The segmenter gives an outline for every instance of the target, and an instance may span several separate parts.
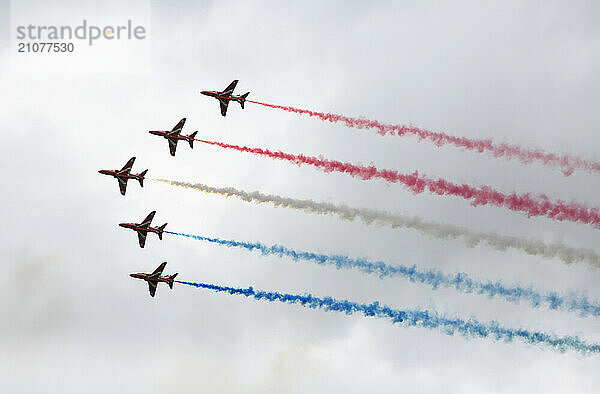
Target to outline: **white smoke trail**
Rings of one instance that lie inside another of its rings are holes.
[[[205,193],[222,195],[228,197],[232,196],[247,202],[264,203],[270,203],[277,207],[291,208],[313,214],[334,215],[344,220],[351,221],[358,218],[368,225],[383,225],[395,228],[408,228],[437,239],[461,239],[470,247],[474,247],[480,243],[486,244],[496,250],[503,251],[510,248],[524,252],[530,255],[548,259],[558,258],[567,264],[585,262],[596,267],[600,267],[600,256],[593,251],[588,249],[570,247],[559,243],[546,243],[540,240],[501,235],[494,233],[478,232],[462,227],[424,221],[416,216],[408,216],[384,211],[365,208],[355,208],[344,205],[289,198],[276,195],[264,194],[257,191],[248,192],[230,187],[217,188],[199,183],[194,184],[190,183],[163,179],[152,179],[152,180],[172,185],[201,191]]]

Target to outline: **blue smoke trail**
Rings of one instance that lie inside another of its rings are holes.
[[[478,337],[483,338],[493,337],[491,338],[511,343],[515,338],[527,343],[537,345],[545,345],[555,350],[563,352],[569,349],[583,353],[594,354],[600,353],[600,344],[588,343],[576,336],[558,336],[542,332],[502,327],[495,320],[488,323],[482,323],[472,318],[466,321],[458,318],[447,318],[434,311],[420,310],[400,310],[381,305],[376,301],[370,304],[364,304],[327,297],[319,298],[309,294],[303,295],[298,295],[275,292],[255,291],[252,287],[244,288],[239,288],[192,282],[176,281],[178,283],[212,290],[216,292],[226,292],[232,295],[242,295],[260,300],[275,301],[291,304],[298,304],[307,308],[343,312],[348,315],[359,312],[366,316],[391,319],[392,323],[398,323],[406,327],[411,327],[415,326],[441,330],[444,334],[452,336],[456,331],[466,338]]]
[[[167,233],[186,237],[230,247],[240,247],[251,251],[258,250],[264,255],[274,255],[290,257],[295,260],[301,259],[315,262],[322,265],[334,265],[337,269],[344,268],[353,268],[369,274],[377,274],[380,278],[387,277],[402,277],[412,282],[430,285],[434,290],[441,286],[448,288],[452,288],[464,293],[470,293],[503,298],[511,302],[517,303],[522,300],[527,300],[534,308],[544,305],[553,310],[564,310],[572,312],[578,312],[581,317],[591,315],[596,317],[600,316],[600,303],[591,301],[586,297],[573,293],[562,296],[555,292],[543,294],[529,287],[525,288],[520,286],[507,286],[499,282],[483,282],[472,279],[465,273],[445,274],[437,270],[418,271],[415,265],[410,267],[401,265],[391,266],[383,262],[373,262],[360,258],[352,258],[341,255],[327,255],[293,250],[279,245],[267,246],[257,242],[253,243],[219,239],[181,233],[164,231]]]

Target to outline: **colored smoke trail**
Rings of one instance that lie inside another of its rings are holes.
[[[334,123],[343,123],[348,127],[360,129],[375,129],[380,136],[388,134],[402,136],[409,134],[414,135],[421,140],[428,140],[438,146],[447,145],[453,145],[460,148],[481,153],[487,153],[495,157],[510,159],[516,159],[522,163],[527,164],[533,162],[538,162],[548,166],[560,168],[565,176],[569,176],[576,168],[592,172],[600,172],[600,162],[586,160],[579,157],[564,153],[560,154],[549,153],[539,148],[523,148],[517,145],[502,143],[495,143],[490,139],[472,139],[464,137],[459,137],[431,131],[413,126],[385,124],[377,121],[363,118],[355,118],[336,114],[319,112],[292,107],[269,104],[250,100],[246,101],[267,107],[317,118]]]
[[[544,294],[539,293],[530,287],[526,288],[519,286],[507,286],[499,282],[483,282],[472,279],[465,273],[445,274],[438,270],[419,271],[415,265],[411,266],[398,265],[392,266],[380,261],[374,262],[361,258],[353,258],[343,255],[326,255],[303,251],[298,251],[278,245],[267,246],[257,242],[243,242],[168,231],[164,232],[224,246],[244,248],[250,251],[258,250],[264,255],[276,255],[289,257],[297,261],[299,259],[315,262],[322,265],[332,265],[339,269],[356,269],[369,274],[377,274],[380,278],[389,277],[401,277],[412,282],[429,285],[435,290],[441,286],[448,288],[453,288],[460,292],[484,295],[490,298],[497,297],[516,303],[526,299],[534,308],[545,304],[549,309],[577,312],[582,316],[592,315],[596,317],[600,316],[600,304],[596,302],[590,302],[586,297],[573,294],[562,296],[555,292]]]
[[[433,194],[457,196],[470,201],[472,206],[491,205],[504,208],[527,215],[528,217],[542,216],[559,221],[568,221],[589,224],[600,230],[600,209],[596,207],[590,208],[585,205],[574,201],[566,202],[561,200],[553,201],[543,194],[535,196],[528,194],[505,194],[487,186],[474,187],[466,184],[457,184],[441,179],[432,179],[422,175],[415,171],[411,174],[403,174],[393,170],[380,170],[373,166],[366,167],[359,165],[309,156],[291,154],[278,151],[274,152],[266,149],[245,147],[212,141],[197,140],[207,144],[268,157],[291,162],[299,165],[304,164],[311,165],[327,172],[341,172],[365,180],[376,178],[385,180],[389,182],[403,184],[416,194],[422,193],[426,190]]]
[[[241,295],[259,300],[274,301],[290,304],[298,304],[306,308],[340,312],[350,315],[358,312],[366,316],[390,319],[392,323],[401,325],[405,327],[421,327],[440,330],[444,334],[452,336],[457,332],[466,338],[489,338],[511,342],[516,339],[535,345],[544,345],[560,352],[571,350],[587,354],[600,354],[600,344],[588,343],[577,336],[557,336],[553,334],[517,328],[509,328],[501,326],[495,321],[487,323],[482,323],[472,318],[468,320],[446,317],[434,311],[422,310],[401,310],[382,305],[376,301],[370,304],[357,303],[345,300],[339,300],[329,297],[317,297],[309,294],[299,295],[255,290],[251,287],[245,288],[240,288],[193,282],[175,281],[178,283],[219,292],[225,292],[231,295]]]
[[[466,228],[424,221],[420,218],[415,216],[407,216],[365,208],[357,208],[329,203],[297,199],[261,193],[257,191],[248,192],[230,187],[217,188],[199,183],[195,184],[163,179],[152,179],[170,185],[196,190],[209,194],[215,194],[228,197],[232,196],[246,202],[265,203],[270,203],[277,207],[290,208],[308,213],[324,215],[333,215],[343,220],[352,221],[358,218],[368,225],[383,225],[395,228],[409,228],[431,237],[439,239],[461,239],[470,247],[474,247],[480,243],[484,243],[500,252],[510,248],[532,255],[548,259],[557,258],[568,264],[580,262],[585,262],[596,267],[600,267],[600,257],[591,250],[574,248],[555,243],[548,244],[538,240],[521,238],[488,233],[471,231]]]

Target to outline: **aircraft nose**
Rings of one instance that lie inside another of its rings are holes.
[[[209,92],[207,91],[201,91],[201,94],[206,95],[208,96],[209,94]]]

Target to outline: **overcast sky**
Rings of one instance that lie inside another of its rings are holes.
[[[475,153],[346,127],[248,104],[243,111],[235,102],[224,119],[215,100],[198,94],[200,90],[219,90],[239,78],[237,91],[257,100],[422,127],[459,136],[482,138],[598,158],[600,111],[600,7],[594,2],[505,2],[485,5],[480,2],[217,2],[62,2],[2,1],[0,129],[4,137],[0,149],[0,168],[3,178],[0,237],[3,251],[0,280],[0,380],[3,392],[283,393],[594,392],[599,384],[600,357],[554,352],[542,347],[447,335],[435,330],[398,327],[384,320],[317,311],[180,286],[159,285],[156,298],[149,298],[145,283],[127,276],[132,272],[150,272],[163,261],[168,261],[166,273],[179,272],[179,279],[371,302],[375,300],[397,308],[431,308],[450,315],[563,334],[579,334],[588,341],[600,342],[600,322],[595,318],[510,303],[410,283],[232,249],[168,235],[161,242],[151,233],[144,249],[138,247],[135,233],[118,227],[118,222],[138,221],[156,209],[155,222],[175,231],[290,247],[463,273],[479,278],[531,285],[542,291],[578,291],[600,300],[600,272],[585,265],[567,266],[557,259],[546,260],[514,251],[500,252],[483,245],[468,249],[461,241],[431,239],[415,231],[372,226],[213,196],[147,181],[143,188],[131,181],[123,198],[114,179],[96,173],[100,169],[116,169],[136,155],[135,172],[149,168],[148,176],[237,188],[416,215],[432,221],[517,236],[528,236],[599,251],[598,231],[589,226],[527,217],[500,208],[471,206],[462,199],[411,193],[400,185],[368,181],[198,144],[192,149],[181,143],[175,157],[169,156],[167,142],[146,131],[172,128],[183,116],[188,118],[184,130],[208,139],[326,157],[435,176],[476,185],[488,184],[502,191],[534,192],[600,206],[600,178],[582,171],[565,178],[558,170],[496,159]],[[84,19],[99,25],[134,23],[144,25],[148,34],[142,41],[75,42],[75,53],[17,54],[16,24],[77,25]]]

